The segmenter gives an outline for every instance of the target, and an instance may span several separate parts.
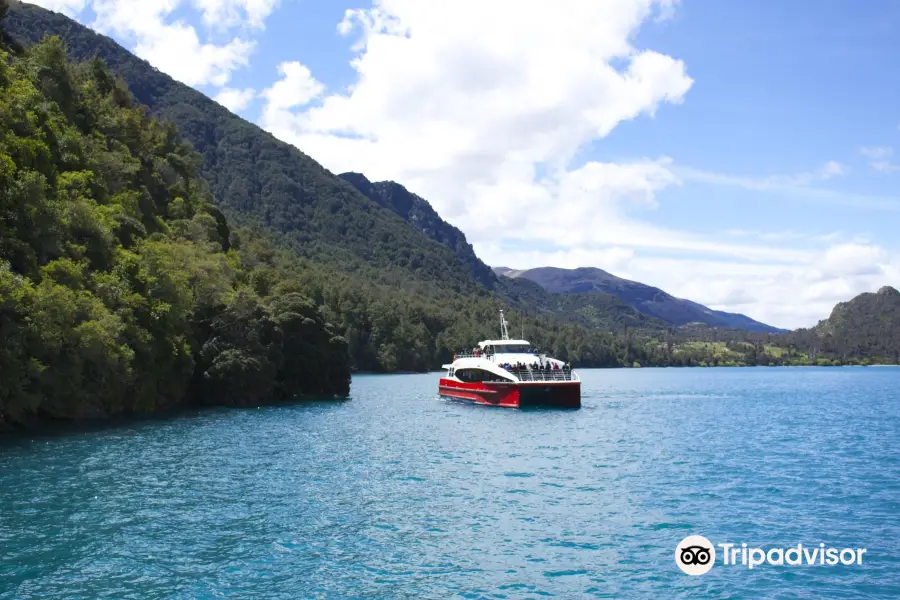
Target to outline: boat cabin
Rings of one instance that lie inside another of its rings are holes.
[[[487,356],[498,354],[524,354],[537,355],[537,351],[525,340],[487,340],[479,343],[479,347],[483,353]]]

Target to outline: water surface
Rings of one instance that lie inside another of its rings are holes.
[[[11,440],[0,444],[0,598],[443,598],[718,597],[747,598],[899,597],[900,587],[900,368],[750,368],[746,369],[650,369],[582,371],[584,407],[577,411],[521,411],[471,406],[435,398],[438,374],[354,377],[351,400],[240,410],[213,410],[95,430]],[[734,568],[718,565],[702,577],[687,577],[674,565],[674,547],[683,537],[697,533],[714,541],[763,546],[818,545],[867,547],[863,566]]]

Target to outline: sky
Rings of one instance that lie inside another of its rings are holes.
[[[374,181],[393,179],[429,201],[445,220],[461,228],[485,263],[515,268],[592,266],[664,289],[671,294],[787,328],[810,326],[827,316],[835,304],[886,285],[900,285],[900,78],[892,76],[900,46],[900,4],[890,0],[731,0],[727,2],[657,0],[205,0],[37,0],[37,4],[64,13],[109,36],[171,76],[199,90],[337,172],[357,171]]]

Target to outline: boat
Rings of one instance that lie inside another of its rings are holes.
[[[439,396],[455,399],[471,401],[477,404],[513,408],[536,407],[581,408],[581,384],[579,376],[567,363],[538,352],[525,339],[509,339],[508,324],[501,309],[500,313],[501,339],[481,341],[473,351],[456,354],[452,363],[443,365],[447,373],[439,381]]]

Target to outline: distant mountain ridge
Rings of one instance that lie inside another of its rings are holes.
[[[543,311],[563,320],[609,331],[621,331],[627,328],[654,330],[664,329],[666,325],[663,321],[642,313],[613,295],[600,293],[584,294],[556,294],[525,278],[500,277],[477,256],[462,231],[443,220],[427,200],[408,190],[402,185],[392,181],[372,182],[361,173],[348,172],[338,175],[372,201],[395,213],[428,238],[450,249],[460,262],[468,268],[472,277],[512,306],[530,311]]]
[[[677,298],[656,287],[618,277],[599,268],[587,267],[568,269],[545,267],[523,270],[517,270],[506,267],[496,267],[495,273],[511,278],[522,278],[534,281],[549,292],[566,294],[604,293],[614,295],[641,312],[676,326],[686,325],[690,323],[701,323],[715,327],[725,327],[765,333],[783,333],[787,331],[754,320],[744,315],[714,310],[693,301]]]

